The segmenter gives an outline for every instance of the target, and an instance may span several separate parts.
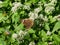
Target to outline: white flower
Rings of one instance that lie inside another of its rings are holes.
[[[48,4],[44,4],[45,8],[45,12],[48,14],[53,13],[51,12],[55,10],[54,6],[55,8],[55,4],[49,3]]]
[[[43,19],[43,14],[41,14],[40,13],[39,18]]]
[[[33,41],[28,44],[30,45],[35,45],[35,41],[34,43]]]
[[[24,5],[23,8],[29,10],[30,10],[30,5]]]
[[[20,6],[21,8],[22,6],[23,5],[19,2],[15,2],[14,1],[13,6],[11,10],[14,14]]]
[[[47,16],[46,16],[42,19],[47,22],[48,20]]]
[[[16,12],[17,8],[16,7],[12,7],[11,11],[14,13]]]
[[[51,32],[49,31],[47,31],[47,35],[51,35]]]
[[[60,19],[60,14],[56,16],[55,15],[53,19],[55,19],[59,21]]]
[[[24,33],[21,29],[19,32],[19,35],[25,34]]]
[[[45,3],[44,5],[45,7],[50,6],[54,6],[54,8],[57,2],[57,0],[48,0],[51,2],[49,3]]]
[[[13,6],[19,7],[20,6],[21,8],[22,4],[19,2],[15,2],[14,1]]]
[[[19,39],[22,40],[27,33],[28,32],[20,30],[18,34],[19,35]]]
[[[34,8],[34,13],[38,13],[42,10],[40,8],[36,8],[35,10]]]
[[[29,14],[29,18],[33,20],[37,19],[38,18],[38,14],[36,13],[30,12]]]
[[[50,3],[46,4],[48,3],[44,4],[45,7],[50,6],[56,6],[54,4]]]
[[[47,22],[48,20],[47,16],[43,16],[43,14],[41,14],[40,13],[39,18]]]
[[[48,6],[46,7],[45,8],[45,13],[49,14],[52,13],[52,10],[53,12],[55,8],[52,6]]]
[[[54,43],[52,42],[47,43],[50,45],[51,45]]]
[[[17,38],[17,34],[15,32],[13,35],[12,33],[12,38],[16,39]]]

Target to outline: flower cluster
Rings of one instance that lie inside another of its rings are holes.
[[[22,40],[27,33],[28,32],[20,30],[18,36],[19,34],[19,39]]]
[[[48,20],[47,16],[43,16],[43,14],[40,14],[39,17],[41,20],[48,22]]]
[[[15,33],[12,34],[12,38],[19,40],[23,40],[25,35],[27,34],[29,34],[25,31],[20,30],[17,34]]]
[[[55,10],[55,6],[57,2],[57,0],[50,0],[50,3],[48,3],[44,4],[45,8],[45,13],[50,14]]]
[[[42,7],[37,7],[39,8],[35,8],[33,12],[31,12],[28,14],[30,19],[34,20],[38,18],[38,14],[42,9]]]
[[[33,20],[37,18],[38,18],[38,14],[31,12],[29,14],[29,18]]]
[[[16,39],[18,35],[15,33],[13,35],[12,33],[12,38]]]
[[[22,4],[19,2],[15,2],[14,1],[13,6],[11,10],[14,14],[17,10],[18,9],[20,8],[18,7],[22,7]]]
[[[31,10],[30,5],[23,5],[23,9],[25,9],[30,10],[30,8]]]

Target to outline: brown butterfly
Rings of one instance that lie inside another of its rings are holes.
[[[32,19],[26,18],[28,19],[23,19],[22,22],[26,28],[27,29],[31,28],[33,26],[34,22]]]

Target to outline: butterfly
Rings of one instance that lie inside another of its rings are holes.
[[[32,19],[26,18],[28,19],[23,19],[22,22],[26,28],[27,29],[31,28],[33,26],[34,22]]]

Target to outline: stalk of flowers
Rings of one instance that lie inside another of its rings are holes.
[[[27,31],[22,31],[21,29],[18,33],[17,35],[17,33],[13,33],[12,36],[12,38],[20,38],[22,40],[27,33]]]
[[[39,26],[44,26],[44,23],[47,22],[48,22],[48,17],[47,16],[43,16],[43,14],[40,14],[38,18],[39,18],[40,23]]]
[[[26,31],[22,31],[21,29],[18,33],[19,38],[18,36],[19,41],[20,40],[23,40],[24,36],[29,33]]]
[[[38,13],[42,11],[42,5],[44,5],[40,2],[36,5],[40,6],[36,8],[32,11],[34,12],[31,12],[28,14],[30,19],[34,20],[38,18]]]
[[[12,39],[15,39],[20,43],[24,42],[24,36],[25,36],[29,33],[27,31],[23,31],[21,30],[17,33],[13,33],[12,35]]]
[[[38,13],[37,14],[42,10],[42,7],[39,7],[34,9],[34,13]]]
[[[42,9],[42,7],[37,7],[39,8],[35,8],[33,12],[31,12],[28,14],[30,19],[34,20],[38,18],[38,14]]]
[[[44,4],[45,8],[47,6],[55,6],[57,2],[57,0],[49,0],[51,2],[48,3],[46,3]]]
[[[11,10],[14,14],[19,8],[21,8],[23,6],[20,2],[15,2],[14,1],[13,6]]]
[[[18,33],[18,38],[17,39],[19,43],[23,43],[24,42],[24,38],[28,33],[29,32],[25,31],[20,30]]]
[[[45,13],[49,14],[53,13],[51,12],[55,10],[55,6],[57,2],[57,0],[51,0],[51,2],[49,3],[44,4],[45,8]]]
[[[54,11],[56,9],[52,6],[48,6],[46,7],[45,8],[45,13],[49,14],[53,13],[51,12]]]

